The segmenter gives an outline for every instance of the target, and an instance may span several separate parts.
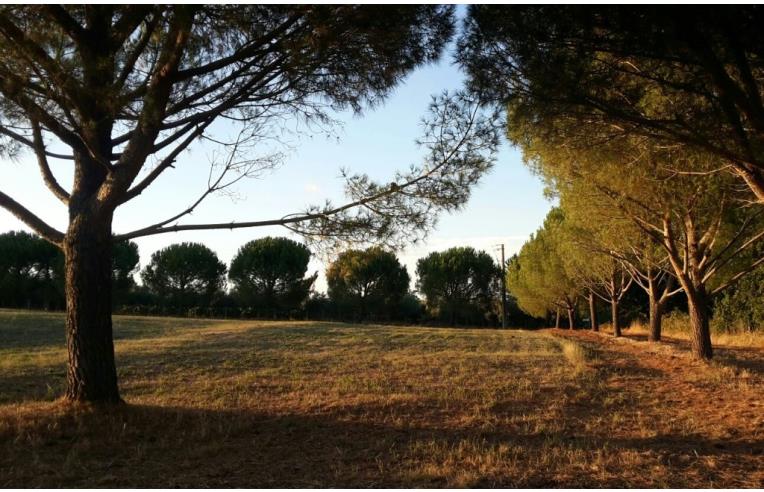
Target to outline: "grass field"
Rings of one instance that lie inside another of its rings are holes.
[[[764,352],[764,335],[761,331],[749,332],[737,332],[733,333],[717,332],[712,332],[711,336],[713,344],[733,348],[753,348]],[[663,335],[671,338],[690,342],[691,337],[691,333],[689,329],[689,318],[683,316],[677,320],[673,320],[669,323],[664,323],[662,331]],[[646,338],[649,333],[649,326],[643,323],[635,322],[628,328],[628,333],[636,335],[640,335]],[[677,321],[682,322],[686,320],[686,322],[677,327]]]
[[[109,411],[70,407],[59,401],[65,370],[63,319],[61,315],[0,311],[0,487],[327,487],[463,487],[516,486],[747,487],[764,485],[764,358],[758,349],[719,349],[719,361],[709,365],[690,361],[681,340],[655,347],[632,339],[616,340],[592,333],[551,330],[539,332],[364,326],[322,323],[232,321],[115,317],[115,333],[122,392],[129,404]]]

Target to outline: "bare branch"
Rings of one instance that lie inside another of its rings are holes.
[[[115,87],[123,87],[125,82],[133,69],[135,64],[138,60],[148,44],[159,22],[160,15],[156,14],[146,24],[146,26],[141,36],[127,57],[121,72],[115,83]]]
[[[217,177],[213,179],[213,172],[216,168],[214,161],[210,166],[207,189],[189,206],[185,209],[169,218],[136,231],[129,234],[138,234],[134,237],[148,234],[191,213],[210,195],[226,190],[243,179],[255,177],[265,170],[274,168],[278,163],[280,156],[269,156],[259,159],[250,159],[238,160],[239,156],[247,151],[241,151],[241,146],[247,143],[242,132],[233,144],[233,148],[229,153],[228,158]],[[228,180],[224,180],[232,171],[236,176]]]
[[[65,204],[68,204],[70,196],[68,192],[60,185],[53,174],[48,162],[45,151],[45,146],[42,137],[42,133],[39,125],[36,121],[32,121],[34,150],[37,157],[39,167],[45,184],[56,197]]]
[[[177,80],[181,80],[210,73],[218,70],[235,63],[240,62],[253,55],[261,48],[280,36],[301,19],[303,15],[300,13],[295,13],[279,26],[257,39],[243,47],[236,52],[229,56],[215,61],[205,65],[178,71],[175,76]]]
[[[278,225],[291,226],[319,221],[309,229],[301,228],[298,232],[305,236],[341,237],[342,231],[338,227],[345,224],[352,229],[375,230],[374,218],[382,213],[383,220],[378,226],[387,232],[390,220],[398,220],[424,227],[422,221],[433,218],[434,212],[431,208],[445,208],[457,205],[466,199],[465,191],[469,186],[456,185],[448,180],[476,180],[490,165],[491,160],[482,158],[478,155],[483,149],[493,153],[498,142],[494,121],[477,117],[479,106],[474,104],[466,113],[459,115],[459,124],[449,129],[444,141],[431,148],[433,157],[443,155],[442,159],[411,174],[398,174],[398,179],[386,185],[373,184],[364,176],[348,177],[348,192],[353,199],[344,205],[333,207],[329,204],[322,209],[314,208],[302,213],[290,214],[279,219],[256,221],[201,224],[166,225],[170,220],[118,236],[123,239],[173,232],[193,230],[232,229]],[[466,101],[459,99],[460,103],[451,102],[437,114],[439,118],[454,118],[459,111],[458,106]],[[349,210],[370,205],[375,202],[381,209],[375,206],[368,216],[349,217],[344,214]],[[404,197],[409,189],[416,189],[415,202],[408,205],[390,200],[395,196]],[[339,222],[332,222],[332,217],[339,218]],[[448,150],[444,152],[442,145],[448,145]],[[429,130],[435,130],[436,126],[430,125]],[[415,208],[407,210],[407,205]],[[417,206],[425,208],[417,211]],[[385,239],[377,236],[378,240]]]
[[[0,134],[7,136],[12,139],[34,150],[35,146],[33,141],[23,135],[20,134],[9,129],[4,126],[0,125]],[[46,156],[58,159],[65,160],[72,160],[75,158],[71,155],[67,155],[55,153],[50,152],[46,150],[45,153]]]
[[[120,201],[120,204],[131,200],[139,195],[150,185],[167,169],[173,166],[175,161],[182,151],[186,149],[192,143],[194,139],[202,135],[205,130],[211,123],[214,119],[209,119],[200,125],[193,131],[179,144],[174,148],[172,152],[168,155],[144,178],[137,184],[127,191]]]
[[[82,89],[76,80],[63,70],[61,66],[53,60],[43,48],[33,41],[20,29],[10,20],[4,15],[0,14],[0,31],[5,37],[16,45],[26,56],[31,66],[38,64],[54,77],[59,87],[66,91],[66,96],[72,101],[81,102],[83,94]]]
[[[36,232],[45,239],[55,245],[61,247],[64,238],[64,234],[49,225],[22,205],[4,193],[0,191],[0,207],[4,208]]]
[[[703,281],[706,281],[721,268],[734,258],[740,253],[748,248],[755,243],[764,236],[764,230],[763,230],[753,236],[746,241],[726,258],[720,261],[707,271],[703,278]]]
[[[84,41],[85,34],[84,30],[80,24],[76,22],[62,6],[58,5],[47,5],[42,8],[76,43],[80,44]]]
[[[716,288],[711,292],[711,295],[715,295],[721,292],[727,288],[731,286],[744,276],[752,271],[760,265],[764,263],[764,256],[749,264],[749,266],[736,274]]]
[[[27,113],[30,118],[38,121],[51,131],[63,142],[75,149],[86,150],[86,147],[80,137],[73,131],[66,127],[39,105],[23,93],[23,88],[26,82],[8,70],[4,70],[0,77],[0,89],[6,97],[14,102]]]

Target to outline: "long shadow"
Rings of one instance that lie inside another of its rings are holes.
[[[758,356],[731,350],[717,350],[716,358],[725,365],[733,367],[739,370],[745,370],[760,377],[764,377],[764,355],[759,354]]]
[[[662,435],[641,439],[618,439],[564,431],[527,433],[514,429],[455,428],[364,422],[352,418],[358,412],[381,412],[382,408],[346,409],[323,415],[275,415],[246,410],[225,410],[129,405],[119,409],[75,411],[58,409],[30,422],[14,422],[0,429],[0,487],[314,487],[443,487],[455,485],[444,474],[460,475],[457,468],[438,475],[416,465],[421,462],[444,463],[473,472],[468,482],[457,485],[488,487],[566,487],[681,486],[687,483],[681,473],[692,470],[709,481],[701,483],[729,486],[750,486],[761,470],[764,439],[715,442],[698,435]],[[604,476],[594,471],[580,470],[573,476],[561,478],[549,467],[534,467],[534,463],[543,462],[543,455],[555,449],[574,454],[584,453],[582,460],[590,459],[605,449],[612,453],[622,450],[654,456],[638,466],[664,465],[670,471],[657,481],[649,473],[635,476],[626,464],[622,478],[617,473]],[[459,460],[479,459],[480,453],[525,464],[520,473],[509,467],[499,474]],[[719,469],[702,457],[732,463],[753,473],[720,483],[714,479]],[[24,425],[23,440],[13,433],[15,425]],[[464,449],[473,449],[471,457],[462,455]]]
[[[0,311],[0,349],[27,351],[56,348],[61,348],[65,346],[65,321],[63,313],[35,311]],[[130,316],[114,316],[113,323],[115,340],[148,339],[160,338],[175,333],[213,325],[222,322],[218,320],[138,317]]]
[[[745,370],[757,376],[764,376],[764,353],[761,349],[750,347],[736,347],[720,344],[714,344],[714,359],[725,365],[732,367],[738,370]],[[672,346],[688,353],[691,349],[691,342],[688,340],[664,336],[659,343],[665,345]],[[636,341],[647,342],[647,336],[640,334],[627,334],[623,337]]]
[[[26,412],[4,409],[0,416],[0,487],[445,487],[449,486],[514,487],[614,487],[713,486],[742,487],[760,485],[764,479],[764,443],[760,438],[718,441],[702,435],[670,432],[643,438],[614,436],[612,424],[599,425],[599,417],[620,413],[629,416],[641,411],[647,421],[656,421],[671,409],[643,406],[628,390],[638,381],[664,375],[628,359],[597,366],[595,379],[616,376],[625,380],[624,399],[612,399],[606,390],[578,391],[587,380],[569,382],[535,392],[535,401],[509,397],[489,410],[484,420],[457,421],[460,410],[423,396],[406,400],[355,403],[352,394],[345,405],[323,408],[314,406],[293,412],[260,410],[255,402],[236,409],[130,405],[114,409],[76,410],[56,403],[40,404]],[[173,360],[171,366],[193,376],[194,366],[237,372],[241,369],[221,367],[231,343],[220,340],[220,344],[193,341],[183,349],[183,360]],[[125,369],[139,371],[157,367],[169,353],[131,353]],[[34,373],[15,380],[13,375],[0,375],[0,387],[38,382],[44,373]],[[259,359],[270,353],[259,345],[257,351],[247,347],[248,337],[242,336],[236,349],[238,359],[247,350]],[[608,454],[614,456],[607,466],[622,468],[606,472],[588,466]],[[537,427],[521,425],[526,414],[544,424]],[[553,413],[550,406],[562,403]],[[260,338],[272,335],[260,331]]]
[[[64,366],[47,366],[43,368],[37,366],[33,372],[13,373],[5,373],[0,376],[0,405],[11,403],[22,403],[41,400],[52,401],[63,393],[66,372]]]
[[[593,418],[614,413],[644,412],[647,419],[657,419],[660,409],[634,408],[635,399],[608,401],[608,392],[594,391],[576,399],[579,383],[571,382],[558,387],[539,389],[533,402],[510,398],[490,408],[491,417],[501,422],[516,422],[522,415],[540,415],[544,421],[548,402],[563,401],[557,425],[541,426],[537,431],[517,424],[483,425],[479,422],[448,425],[450,414],[443,401],[420,398],[408,401],[353,404],[296,414],[269,413],[252,408],[232,409],[131,405],[109,410],[73,410],[53,403],[25,418],[24,413],[0,417],[0,487],[447,487],[451,486],[500,487],[650,487],[698,485],[746,487],[764,478],[764,441],[759,439],[715,441],[701,435],[663,434],[647,438],[620,438],[608,435],[609,429],[592,427]],[[640,454],[642,463],[624,466],[624,473],[607,473],[579,467],[574,475],[562,472],[571,454],[582,464],[605,453],[625,453],[626,457]],[[626,361],[611,361],[596,368],[598,378],[617,376],[627,382],[626,388],[642,379],[660,377],[663,373]],[[3,375],[3,386],[18,385],[26,401],[42,395],[28,386],[39,383],[42,373],[14,377]],[[160,354],[131,354],[129,368],[153,367],[164,357]],[[200,346],[205,366],[222,357],[217,349]],[[739,470],[718,480],[720,471]],[[645,469],[659,467],[663,472],[640,473]],[[687,482],[686,473],[693,473],[695,482]],[[503,461],[516,464],[515,468],[502,466]],[[560,463],[544,457],[559,456]],[[483,468],[481,460],[495,464]],[[189,359],[190,367],[200,361]]]

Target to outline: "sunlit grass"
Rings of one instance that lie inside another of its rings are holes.
[[[584,339],[564,339],[542,332],[367,326],[328,323],[232,321],[115,317],[116,348],[122,392],[129,405],[112,410],[75,408],[59,402],[65,370],[63,322],[61,315],[0,311],[0,486],[95,487],[262,487],[285,486],[311,487],[638,486],[749,486],[762,482],[763,457],[755,452],[764,435],[764,418],[754,417],[763,407],[747,406],[762,394],[759,373],[728,372],[720,366],[717,376],[648,366],[641,356],[611,352]],[[732,418],[708,399],[734,388],[741,410]],[[696,409],[680,398],[692,396],[707,405]],[[676,384],[686,388],[676,395]]]
[[[735,347],[764,349],[764,333],[759,332],[728,333],[716,331],[712,331],[711,335],[712,343],[716,345]],[[674,322],[664,322],[661,330],[663,335],[683,340],[690,340],[691,336],[689,328],[689,323],[686,317],[681,317]],[[645,335],[649,335],[649,325],[635,320],[630,326],[627,333]]]

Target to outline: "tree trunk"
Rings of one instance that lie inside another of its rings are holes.
[[[556,310],[555,321],[555,328],[558,329],[560,328],[560,314],[559,309]]]
[[[618,337],[622,336],[621,328],[618,316],[618,310],[619,312],[618,305],[619,303],[617,299],[613,298],[611,301],[611,313],[613,333],[614,337]]]
[[[649,314],[649,331],[648,340],[652,342],[657,342],[661,340],[662,319],[663,313],[663,305],[652,298],[650,299]]]
[[[712,358],[713,353],[710,335],[708,298],[703,285],[694,289],[688,289],[687,295],[692,337],[692,350],[693,354],[696,358],[708,360]]]
[[[589,305],[591,326],[591,330],[595,332],[599,332],[599,324],[597,316],[596,305],[596,301],[594,293],[590,292],[589,297]]]
[[[568,319],[569,329],[572,330],[574,329],[575,315],[574,311],[572,308],[568,308],[567,313]]]
[[[733,165],[738,175],[740,175],[745,182],[754,194],[760,203],[764,203],[764,177],[759,170],[754,171],[749,168],[743,163],[733,161]]]
[[[661,340],[662,317],[663,313],[663,302],[659,301],[657,297],[656,286],[654,280],[651,275],[648,281],[649,313],[649,331],[648,340],[652,342],[656,342]]]
[[[72,218],[64,241],[66,304],[66,331],[68,359],[66,399],[71,401],[112,403],[121,402],[118,388],[112,332],[111,305],[111,285],[112,251],[111,218],[95,218],[82,214]]]

